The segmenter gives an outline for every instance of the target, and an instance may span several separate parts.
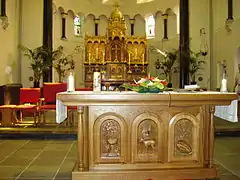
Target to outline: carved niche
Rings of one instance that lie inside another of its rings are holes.
[[[113,113],[105,113],[100,116],[96,121],[94,125],[94,138],[93,145],[96,145],[94,152],[95,152],[95,162],[98,163],[118,163],[125,162],[126,156],[126,144],[127,127],[124,120],[120,115]]]
[[[132,146],[131,144],[132,150],[132,163],[141,162],[161,162],[162,160],[162,156],[163,150],[161,145],[163,141],[163,131],[164,133],[163,125],[161,126],[162,122],[159,117],[155,114],[151,113],[144,113],[140,115],[133,121],[132,134]]]
[[[199,145],[201,141],[201,137],[199,133],[199,118],[198,116],[196,117],[190,114],[184,113],[180,113],[176,115],[170,120],[169,129],[169,136],[168,143],[169,153],[168,157],[169,161],[177,161],[179,160],[184,161],[182,160],[191,161],[200,161],[199,156],[200,151],[199,150]]]

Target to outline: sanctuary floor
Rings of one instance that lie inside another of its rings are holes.
[[[69,134],[76,134],[77,118],[78,118],[76,112],[75,115],[75,127],[65,127],[62,123],[61,125],[57,124],[56,123],[56,116],[55,111],[50,111],[46,113],[46,125],[37,127],[37,129],[33,124],[33,118],[24,118],[23,123],[13,127],[8,127],[0,126],[0,134],[5,133],[36,133],[34,132],[41,133],[51,133],[56,134],[54,133]],[[240,135],[240,119],[238,123],[234,123],[215,117],[214,116],[215,130],[218,133],[226,132],[228,133],[234,132],[232,133],[238,132]]]
[[[73,139],[64,139],[58,140],[54,139],[36,140],[10,140],[2,139],[0,142],[0,180],[70,180],[71,178],[71,173],[74,163],[76,156],[76,141]],[[215,144],[215,162],[218,166],[220,171],[220,180],[240,180],[240,156],[239,152],[240,148],[240,137],[217,137]]]

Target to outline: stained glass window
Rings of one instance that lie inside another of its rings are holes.
[[[150,39],[155,37],[155,20],[153,15],[151,15],[147,17],[145,21],[146,21],[146,35],[147,39]]]
[[[76,36],[80,36],[81,34],[81,18],[78,16],[77,15],[74,19],[74,35]]]

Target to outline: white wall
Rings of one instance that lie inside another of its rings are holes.
[[[41,0],[33,0],[35,1],[29,0],[22,0],[21,13],[20,15],[21,19],[20,40],[20,44],[29,48],[32,49],[42,46],[43,36],[43,1]],[[29,77],[33,75],[32,70],[28,67],[30,67],[30,61],[27,57],[22,55],[22,52],[21,55],[21,60],[20,58],[21,64],[21,71],[22,83],[24,87],[30,87],[34,86],[32,80],[30,83],[29,78]]]
[[[231,32],[227,32],[225,28],[225,21],[227,18],[227,1],[225,0],[213,0],[213,5],[212,3],[213,11],[213,21],[212,35],[213,33],[212,40],[212,48],[213,46],[212,53],[212,62],[213,66],[211,69],[211,75],[212,79],[211,82],[212,88],[219,88],[220,86],[220,77],[217,73],[217,67],[218,61],[226,60],[227,62],[228,78],[228,87],[231,91],[233,88],[234,82],[234,78],[237,68],[237,63],[239,63],[235,61],[235,55],[237,51],[237,49],[240,45],[240,38],[239,34],[240,30],[240,13],[237,8],[240,6],[240,1],[236,0],[237,1],[233,1],[233,8],[234,18],[235,18]]]
[[[206,39],[208,44],[209,50],[209,52],[211,51],[209,43],[210,41],[210,37],[209,39],[210,33],[210,24],[209,20],[210,16],[210,11],[209,6],[210,8],[209,0],[204,0],[198,1],[194,0],[190,0],[189,3],[189,9],[190,17],[189,21],[190,29],[190,39],[191,37],[190,44],[190,49],[195,52],[199,52],[200,50],[201,40],[200,33],[200,29],[204,28],[206,33]],[[207,63],[202,66],[204,69],[199,71],[197,74],[196,81],[198,77],[202,77],[204,81],[199,82],[198,80],[198,84],[203,87],[210,88],[210,67],[211,61],[210,63],[211,56],[210,58],[210,53],[208,53],[208,55],[202,59],[206,61],[206,62]]]
[[[206,58],[207,63],[202,73],[203,81],[199,83],[204,87],[209,87],[209,78],[210,76],[212,89],[219,87],[219,79],[217,73],[217,62],[226,59],[228,66],[229,88],[232,89],[234,76],[236,69],[235,54],[240,41],[240,37],[238,33],[240,29],[240,13],[236,8],[240,6],[240,1],[234,1],[234,14],[235,20],[232,32],[227,32],[225,28],[225,21],[227,17],[227,0],[214,0],[209,4],[212,1],[204,0],[200,1],[190,0],[190,23],[191,49],[194,51],[199,51],[200,45],[200,29],[205,28],[207,34],[207,38],[209,50],[209,54]],[[43,19],[43,5],[42,0],[7,0],[7,13],[10,24],[8,28],[4,31],[0,26],[0,43],[1,47],[0,51],[1,57],[0,70],[1,74],[0,79],[0,84],[6,84],[8,79],[4,72],[7,65],[14,64],[13,78],[14,82],[22,82],[25,87],[32,86],[32,82],[29,82],[29,76],[33,75],[29,67],[29,61],[26,57],[20,56],[17,46],[21,44],[31,48],[35,48],[42,45]],[[112,5],[102,5],[99,0],[89,0],[83,1],[79,0],[55,0],[56,11],[58,7],[63,7],[65,12],[71,11],[76,14],[80,13],[84,14],[84,23],[83,30],[84,32],[82,37],[74,37],[73,32],[72,15],[67,18],[67,30],[66,32],[68,41],[61,41],[61,17],[58,12],[53,14],[54,25],[53,36],[53,44],[54,48],[60,45],[66,47],[69,54],[78,45],[83,43],[85,32],[89,34],[94,34],[94,25],[91,19],[101,16],[102,24],[99,25],[100,29],[99,32],[102,36],[105,32],[106,20],[104,16],[109,17],[112,10]],[[176,12],[178,8],[178,0],[165,0],[163,1],[155,1],[150,3],[139,5],[133,4],[133,1],[126,3],[127,1],[123,2],[120,8],[123,14],[127,16],[126,22],[129,23],[129,18],[132,18],[138,14],[142,17],[149,13],[158,14],[156,17],[156,38],[148,42],[166,50],[178,47],[179,41],[176,28],[176,17],[172,17],[169,21],[169,34],[170,40],[166,42],[162,45],[161,40],[163,33],[162,21],[161,13],[166,11],[166,9],[171,8]],[[77,86],[83,86],[83,79],[82,62],[83,58],[80,54],[77,58],[76,72]],[[158,55],[151,54],[149,57],[151,73],[157,73],[154,67],[154,63]],[[144,35],[143,21],[135,25],[136,33],[140,35]],[[178,78],[176,75],[175,83],[178,87]],[[57,80],[55,76],[54,80]]]
[[[5,69],[7,65],[12,67],[12,76],[13,82],[20,82],[21,78],[19,75],[20,74],[19,63],[19,55],[17,45],[19,41],[18,35],[19,23],[19,12],[20,0],[19,1],[13,0],[8,0],[6,4],[7,8],[6,7],[6,11],[8,18],[9,22],[9,26],[4,30],[1,25],[0,26],[0,55],[0,61],[1,59],[0,68],[0,85],[4,84],[9,83],[11,78],[5,73]],[[2,21],[0,19],[0,24],[1,24]]]

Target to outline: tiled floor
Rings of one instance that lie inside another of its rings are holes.
[[[71,179],[71,175],[72,169],[74,165],[76,156],[76,147],[75,141],[65,140],[4,140],[0,140],[0,180],[8,180],[12,179],[31,180],[29,179],[41,180],[50,179],[67,180]]]
[[[76,157],[76,145],[75,141],[69,140],[0,140],[0,180],[28,180],[32,179],[39,180],[71,180],[71,172],[75,162],[74,161]],[[216,138],[215,155],[215,160],[218,164],[220,169],[220,180],[240,180],[240,138]]]

